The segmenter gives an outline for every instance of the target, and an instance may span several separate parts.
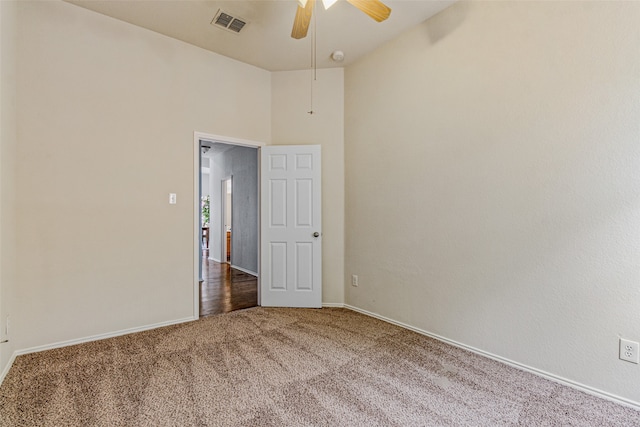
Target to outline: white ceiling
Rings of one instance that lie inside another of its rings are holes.
[[[293,40],[290,36],[297,5],[296,0],[234,0],[230,1],[182,0],[65,0],[71,3],[157,32],[264,69],[272,71],[297,70],[309,68],[311,63],[312,26],[306,39]],[[317,68],[324,68],[345,66],[406,30],[453,4],[455,0],[383,0],[392,10],[390,18],[379,24],[346,1],[340,0],[328,10],[324,10],[321,1],[317,3],[314,13],[317,26]],[[249,22],[238,35],[210,24],[214,16],[219,9],[233,16],[245,19]],[[335,63],[329,57],[334,50],[342,50],[345,54],[344,63]]]

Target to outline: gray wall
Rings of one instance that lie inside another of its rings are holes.
[[[233,265],[257,274],[258,268],[258,167],[257,149],[244,147],[235,147],[213,156],[211,173],[213,177],[212,189],[212,204],[216,203],[213,211],[217,214],[212,222],[212,234],[213,242],[212,254],[215,258],[220,259],[220,222],[219,207],[221,199],[221,181],[229,176],[233,177],[232,201],[232,223],[231,260]]]
[[[201,155],[201,196],[211,195],[210,190],[210,178],[209,173],[203,173],[202,168],[209,169],[211,163],[210,158],[206,157],[206,155]]]

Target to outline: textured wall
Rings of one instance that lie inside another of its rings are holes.
[[[17,139],[15,98],[16,94],[16,3],[11,1],[1,1],[0,6],[0,166],[0,340],[9,339],[8,343],[0,344],[0,373],[3,372],[15,348],[15,341],[12,336],[5,335],[6,318],[16,312],[16,307],[12,302],[16,282],[15,259],[16,243],[15,180],[16,168],[16,149]]]
[[[360,274],[360,287],[345,286],[348,303],[517,362],[640,403],[640,366],[618,360],[618,336],[640,341],[640,118],[640,2],[461,2],[448,9],[367,56],[345,70],[346,276]]]
[[[270,73],[61,1],[45,2],[19,2],[18,11],[18,225],[17,272],[20,285],[14,302],[18,315],[12,320],[18,349],[192,317],[194,310],[193,282],[194,178],[194,131],[265,141],[270,140]],[[177,193],[177,205],[168,205],[168,193]]]

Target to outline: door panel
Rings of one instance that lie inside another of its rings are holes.
[[[262,189],[261,210],[267,214],[262,216],[261,233],[262,262],[261,269],[261,305],[266,306],[301,307],[322,307],[321,272],[321,239],[321,155],[320,146],[267,146],[261,148],[261,185]]]

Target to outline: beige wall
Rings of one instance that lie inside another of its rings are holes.
[[[191,317],[193,313],[194,131],[270,142],[271,73],[69,4],[57,2],[20,2],[18,9],[18,177],[18,288],[15,297],[16,312],[12,321],[16,349],[20,349]],[[168,193],[177,193],[178,205],[168,205]]]
[[[16,52],[16,3],[8,1],[0,1],[0,49],[2,53],[0,59],[0,341],[9,339],[8,343],[0,344],[0,374],[4,370],[15,348],[15,343],[13,339],[5,334],[6,318],[16,311],[10,302],[15,284],[15,179],[16,143],[15,104],[16,86],[15,82]]]
[[[272,143],[285,145],[306,144],[317,144],[322,146],[322,174],[323,270],[323,292],[322,299],[323,303],[344,303],[344,297],[344,126],[344,74],[342,68],[318,70],[317,78],[314,82],[313,106],[314,114],[310,116],[310,95],[312,79],[311,70],[272,73]]]
[[[345,286],[347,303],[499,356],[640,403],[640,366],[618,360],[618,336],[640,341],[640,120],[640,2],[464,2],[453,6],[346,69],[345,78],[346,248],[345,283],[353,273],[360,275],[360,287]]]

